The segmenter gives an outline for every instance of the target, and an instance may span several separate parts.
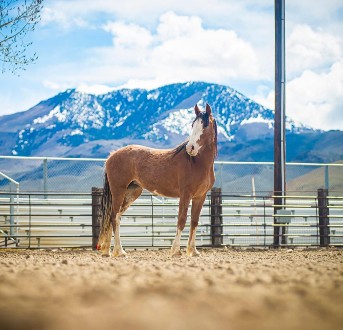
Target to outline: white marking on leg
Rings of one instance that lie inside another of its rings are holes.
[[[191,239],[189,243],[190,248],[191,247],[195,247],[195,241],[196,231],[196,227],[194,227],[191,232]]]
[[[110,256],[110,250],[112,234],[112,227],[111,225],[108,231],[105,235],[105,239],[101,246],[101,248],[102,256],[106,256],[106,257]]]
[[[116,217],[115,226],[115,244],[113,252],[113,256],[116,257],[121,256],[125,256],[126,254],[122,247],[120,237],[120,219],[121,215],[119,212]]]
[[[181,256],[180,245],[180,243],[182,231],[178,228],[177,231],[176,236],[172,245],[171,251],[171,255],[174,256]]]
[[[187,251],[188,256],[192,256],[190,257],[196,256],[200,256],[200,254],[196,248],[196,242],[195,244],[196,234],[196,228],[198,227],[195,227],[191,230],[188,242]]]

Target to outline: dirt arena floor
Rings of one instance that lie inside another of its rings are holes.
[[[168,250],[128,251],[128,258],[103,258],[95,251],[59,251],[0,250],[0,326],[2,330],[15,329],[30,330],[51,329],[55,330],[126,329],[255,329],[326,329],[343,329],[343,249],[330,248],[310,250],[289,249],[271,250],[214,249],[202,250],[201,258],[188,258],[185,254],[179,258],[170,258]]]

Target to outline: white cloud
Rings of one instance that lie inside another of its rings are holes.
[[[322,31],[318,29],[316,30],[307,25],[294,25],[287,39],[286,48],[286,114],[295,120],[315,128],[322,129],[343,129],[343,70],[342,47],[342,40],[336,36]],[[274,91],[269,91],[265,86],[261,85],[257,90],[257,94],[253,98],[258,102],[274,110]]]
[[[122,22],[109,23],[103,28],[113,35],[113,46],[95,49],[91,61],[97,68],[102,67],[95,76],[89,75],[90,79],[98,80],[104,71],[114,84],[123,81],[135,81],[142,84],[151,81],[172,82],[190,80],[204,80],[221,83],[226,83],[230,78],[257,79],[261,77],[256,53],[251,45],[237,36],[234,31],[219,29],[207,29],[203,27],[201,18],[192,16],[179,16],[171,11],[162,15],[155,34],[144,28],[135,24],[126,24]],[[117,76],[120,80],[116,81]]]
[[[296,25],[290,34],[287,38],[286,49],[286,57],[287,75],[293,77],[297,74],[306,70],[317,70],[326,68],[342,57],[341,40],[333,35],[318,30],[316,31],[309,26],[304,24],[302,25]]]
[[[343,59],[330,66],[332,67],[326,72],[319,73],[309,70],[304,71],[300,76],[290,81],[286,85],[286,115],[299,122],[311,127],[325,130],[334,129],[343,129],[343,117],[342,113],[343,107]],[[255,100],[268,107],[274,110],[274,91],[272,91],[265,97],[256,95]]]
[[[306,71],[299,77],[293,80],[287,84],[286,94],[287,110],[288,115],[304,123],[320,129],[343,129],[343,118],[342,114],[343,106],[343,59],[333,65],[327,73],[318,73],[311,71]]]
[[[229,84],[230,80],[236,79],[253,81],[265,77],[265,73],[260,69],[258,57],[252,45],[241,38],[232,30],[208,28],[204,27],[202,19],[196,16],[180,16],[170,11],[162,15],[152,31],[140,25],[122,21],[108,22],[102,26],[103,31],[108,32],[112,37],[112,46],[93,48],[86,53],[83,60],[73,63],[66,63],[51,67],[51,73],[49,79],[45,82],[45,86],[64,86],[73,87],[83,84],[105,84],[113,86],[124,85],[134,87],[156,87],[163,84],[193,80],[201,80],[225,84]]]
[[[341,0],[336,0],[316,1],[315,4],[313,0],[303,0],[301,1],[286,1],[286,19],[291,22],[296,21],[300,22],[302,21],[306,21],[310,23],[315,23],[315,25],[325,24],[334,22],[337,14],[343,9],[343,4]]]
[[[110,22],[103,27],[106,32],[110,32],[113,36],[113,40],[115,47],[122,48],[132,48],[136,49],[145,48],[149,46],[152,42],[153,38],[149,30],[143,27],[139,26],[135,24],[125,24],[121,22]]]
[[[43,82],[43,86],[49,89],[59,91],[57,90],[62,90],[65,86],[62,85],[64,84],[53,82],[55,81],[45,80]]]
[[[75,26],[83,28],[89,26],[89,22],[80,16],[71,16],[69,11],[68,13],[68,11],[64,6],[62,11],[60,7],[57,11],[56,8],[45,6],[42,11],[41,19],[41,23],[44,27],[45,26],[52,23],[55,24],[57,23],[57,26],[62,29],[67,29],[71,28]]]
[[[202,21],[200,17],[192,16],[181,16],[177,15],[172,12],[167,12],[160,17],[160,22],[157,28],[157,34],[162,40],[166,40],[183,37],[183,36],[188,37],[196,36],[197,34],[202,33],[203,29],[202,25]]]
[[[256,19],[263,19],[268,6],[272,11],[273,5],[269,0],[247,0],[243,1],[231,0],[213,0],[210,2],[207,0],[166,0],[162,1],[158,0],[148,0],[144,1],[138,0],[125,0],[127,1],[118,0],[45,0],[45,8],[49,9],[49,13],[44,10],[42,17],[44,21],[47,15],[51,21],[54,16],[58,22],[60,16],[68,17],[71,22],[74,17],[81,17],[84,19],[91,19],[98,13],[110,15],[119,20],[125,19],[146,24],[154,20],[164,12],[172,10],[181,13],[192,13],[196,16],[206,16],[211,20],[222,20],[221,26],[223,22],[231,23],[226,19],[224,19],[223,12],[230,16],[230,21],[244,20],[244,14],[249,13]],[[57,14],[51,17],[50,11]]]
[[[115,90],[115,88],[111,88],[105,85],[98,84],[94,85],[90,85],[83,83],[84,84],[80,84],[77,88],[77,91],[81,93],[91,94],[95,95],[99,95],[108,93],[114,90]]]

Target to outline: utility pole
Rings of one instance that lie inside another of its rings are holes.
[[[285,171],[285,160],[286,156],[285,147],[286,144],[285,139],[285,0],[275,0],[275,106],[274,139],[274,210],[274,216],[285,204]],[[279,246],[280,240],[280,227],[274,225],[274,246]],[[274,217],[274,224],[276,224],[276,217]]]

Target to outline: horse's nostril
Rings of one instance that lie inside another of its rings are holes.
[[[192,144],[191,150],[193,151],[194,150],[194,146]]]

